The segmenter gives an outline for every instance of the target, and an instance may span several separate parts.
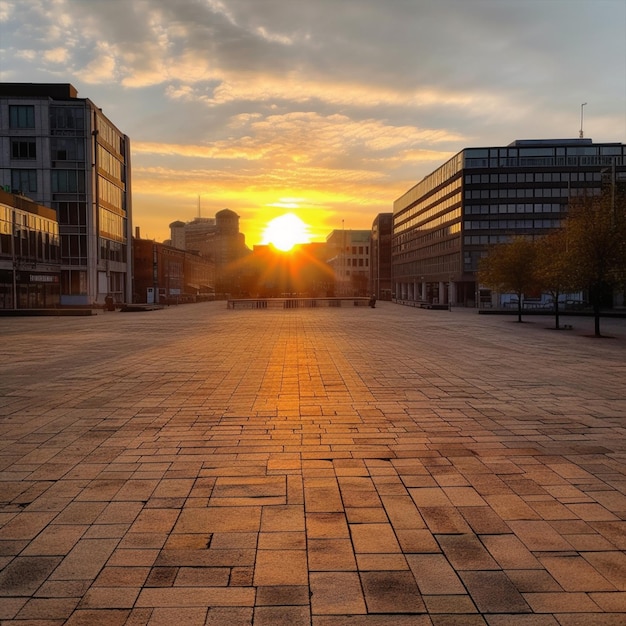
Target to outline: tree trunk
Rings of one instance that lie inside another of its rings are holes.
[[[555,300],[555,329],[559,330],[560,326],[559,313],[559,309],[558,294]]]
[[[600,304],[597,300],[593,305],[594,315],[594,331],[596,337],[601,337],[600,326]]]
[[[518,322],[522,323],[522,295],[520,294],[518,294]]]

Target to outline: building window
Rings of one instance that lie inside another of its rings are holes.
[[[37,192],[37,171],[34,169],[15,169],[11,171],[11,184],[13,192],[30,193]]]
[[[86,272],[81,270],[69,270],[67,271],[63,271],[61,275],[61,283],[62,281],[61,289],[64,294],[73,295],[87,295],[87,279]]]
[[[50,127],[53,135],[58,133],[56,131],[68,132],[71,134],[81,134],[85,127],[85,113],[83,108],[66,106],[50,107]]]
[[[85,193],[85,185],[84,172],[76,170],[54,170],[51,172],[52,176],[52,193]]]
[[[35,118],[34,105],[10,105],[9,108],[10,124],[10,128],[35,128]]]
[[[86,235],[67,234],[63,234],[61,238],[61,255],[65,263],[71,265],[86,265],[88,256],[87,251],[87,239]]]
[[[82,139],[72,138],[55,138],[57,137],[51,139],[51,150],[52,160],[69,161],[84,161],[84,143]]]
[[[12,159],[36,159],[36,142],[33,140],[22,141],[14,140],[11,143],[11,155]]]

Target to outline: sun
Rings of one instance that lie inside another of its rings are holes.
[[[296,244],[307,243],[310,241],[309,226],[293,213],[288,213],[273,219],[268,223],[263,234],[263,244],[270,244],[282,251],[290,251]]]

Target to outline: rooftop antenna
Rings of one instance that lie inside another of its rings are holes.
[[[579,134],[579,138],[582,139],[584,138],[583,123],[583,114],[584,108],[587,104],[586,102],[581,104],[581,115],[580,113],[581,122]]]

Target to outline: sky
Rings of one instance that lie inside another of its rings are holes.
[[[225,207],[237,212],[249,247],[262,242],[264,228],[270,220],[291,212],[307,224],[310,239],[322,242],[333,229],[370,229],[376,214],[393,211],[393,201],[464,147],[505,146],[517,139],[577,138],[582,126],[585,137],[595,140],[626,142],[626,0],[0,0],[0,82],[71,82],[82,98],[90,98],[132,142],[133,226],[141,228],[141,236],[161,241],[168,238],[170,222],[212,216]]]

